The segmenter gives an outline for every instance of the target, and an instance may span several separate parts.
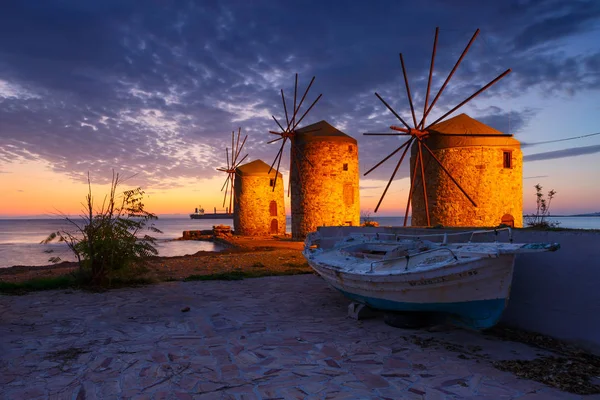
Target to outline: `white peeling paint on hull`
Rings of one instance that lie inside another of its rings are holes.
[[[382,275],[378,274],[358,273],[350,273],[329,267],[314,260],[308,260],[310,266],[318,272],[329,284],[342,291],[368,297],[380,298],[392,301],[412,303],[450,303],[497,299],[504,299],[509,298],[515,255],[503,255],[497,258],[482,259],[466,264],[449,265],[442,268],[420,272]]]

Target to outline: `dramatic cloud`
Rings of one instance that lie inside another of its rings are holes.
[[[527,155],[523,157],[523,161],[535,161],[575,157],[575,156],[591,154],[600,153],[600,145],[594,145],[590,146],[585,146],[565,149],[561,150],[545,152]]]
[[[412,122],[397,52],[403,51],[418,118],[422,112],[435,25],[441,28],[430,102],[479,24],[483,29],[433,110],[429,123],[510,67],[514,72],[473,101],[474,116],[502,131],[518,133],[538,111],[528,107],[515,111],[502,106],[527,93],[567,94],[600,89],[600,45],[597,41],[583,49],[565,46],[565,41],[597,32],[600,19],[599,1],[537,1],[489,2],[470,1],[417,3],[401,2],[303,2],[302,6],[270,1],[139,2],[128,0],[107,0],[103,2],[8,0],[0,12],[0,162],[42,160],[50,163],[56,171],[84,180],[88,170],[109,180],[112,168],[125,173],[138,173],[138,182],[164,188],[178,186],[183,179],[214,177],[216,167],[223,166],[230,132],[240,126],[249,137],[245,148],[250,160],[261,158],[270,164],[279,146],[264,144],[271,138],[267,131],[277,128],[270,115],[284,121],[279,89],[283,88],[291,106],[294,75],[298,71],[300,96],[314,74],[316,78],[301,112],[322,92],[323,97],[302,124],[325,120],[358,139],[362,174],[402,143],[398,138],[364,137],[363,131],[387,131],[390,125],[400,123],[372,93],[378,91],[406,120]],[[367,177],[386,180],[395,166],[396,157]],[[405,177],[409,168],[406,162],[397,177]],[[476,108],[479,101],[497,106]]]

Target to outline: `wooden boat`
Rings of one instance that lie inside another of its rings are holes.
[[[478,330],[494,326],[499,320],[509,298],[515,258],[517,254],[534,252],[557,251],[561,245],[554,243],[512,243],[512,232],[508,227],[510,243],[498,243],[448,242],[448,234],[426,236],[444,236],[441,242],[425,240],[424,236],[414,237],[407,235],[385,234],[351,234],[338,242],[330,249],[319,248],[320,232],[313,232],[306,239],[303,254],[311,267],[331,285],[350,299],[376,309],[391,311],[447,313],[455,324]],[[468,232],[472,236],[477,233],[497,232],[497,230]]]

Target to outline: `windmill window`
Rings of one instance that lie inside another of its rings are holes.
[[[346,163],[343,164],[343,169],[344,171],[348,171],[348,164]]]
[[[270,181],[269,186],[272,187],[274,186],[275,181],[274,179],[270,179]]]
[[[510,151],[504,151],[503,154],[503,167],[506,168],[512,168],[512,152]]]
[[[351,145],[348,146],[348,151],[351,152],[353,151],[353,146]]]
[[[276,201],[271,201],[269,205],[270,216],[275,217],[277,216],[277,205]]]

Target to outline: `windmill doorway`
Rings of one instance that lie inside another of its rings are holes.
[[[273,234],[278,234],[278,220],[276,219],[272,219],[270,226],[270,233]]]
[[[511,228],[514,228],[514,218],[513,216],[509,214],[506,214],[502,216],[501,223],[503,225],[505,225]]]

